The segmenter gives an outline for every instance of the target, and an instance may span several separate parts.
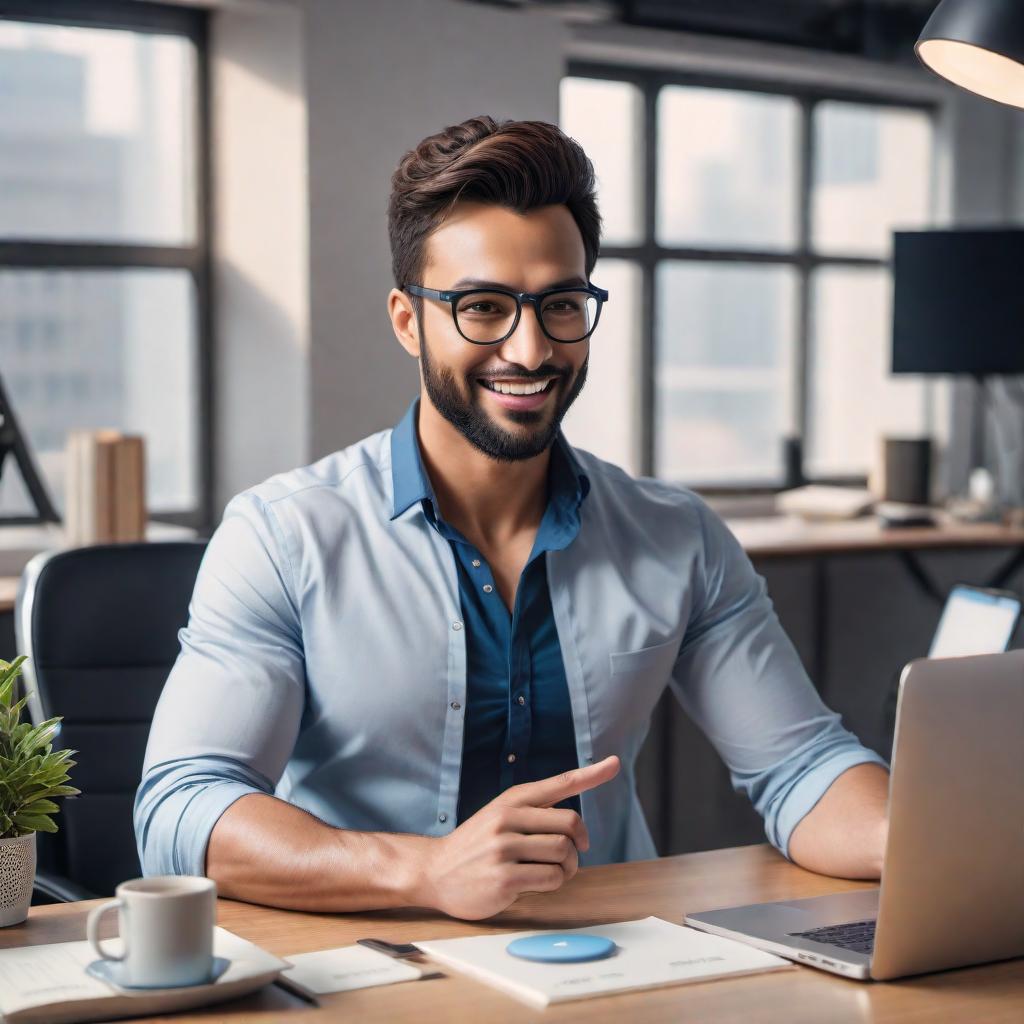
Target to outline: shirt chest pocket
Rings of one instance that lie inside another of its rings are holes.
[[[633,723],[646,720],[668,682],[680,645],[680,640],[675,639],[635,651],[609,653],[609,682],[607,710],[616,719]]]

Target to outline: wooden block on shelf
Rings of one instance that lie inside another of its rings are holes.
[[[123,436],[115,447],[113,529],[114,539],[119,542],[137,542],[145,539],[146,514],[144,448],[143,438],[139,436]]]
[[[65,532],[66,542],[71,546],[145,540],[146,519],[144,438],[137,436],[126,436],[115,430],[102,430],[78,430],[70,432],[67,448],[67,475]]]

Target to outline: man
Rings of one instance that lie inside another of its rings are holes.
[[[558,425],[585,382],[592,334],[607,294],[590,282],[601,231],[591,164],[578,145],[552,125],[475,118],[426,139],[404,157],[392,179],[389,224],[395,282],[387,305],[396,339],[420,363],[422,392],[399,424],[302,469],[278,475],[232,499],[204,557],[177,661],[157,708],[136,806],[136,832],[146,873],[208,873],[226,897],[329,912],[419,904],[465,918],[490,917],[525,892],[556,890],[584,864],[655,856],[635,792],[633,767],[653,708],[667,683],[726,760],[735,785],[750,796],[777,848],[814,871],[877,878],[885,842],[887,779],[884,762],[859,744],[821,703],[775,616],[760,579],[723,523],[691,492],[651,479],[638,480],[565,442]]]

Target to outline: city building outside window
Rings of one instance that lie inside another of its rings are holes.
[[[70,429],[109,427],[144,436],[146,443],[150,517],[202,527],[210,522],[209,302],[205,154],[205,17],[188,9],[136,3],[70,4],[63,0],[36,0],[30,3],[5,3],[0,18],[0,373],[58,512],[64,506],[64,447]],[[0,483],[0,515],[30,515],[33,507],[11,460]]]
[[[863,483],[872,467],[882,433],[926,435],[932,426],[928,386],[919,380],[890,378],[891,298],[890,250],[893,229],[926,227],[932,218],[933,110],[879,99],[692,78],[593,65],[573,65],[560,90],[561,125],[591,154],[598,177],[605,236],[593,280],[612,294],[594,342],[588,383],[565,425],[574,442],[629,469],[709,491],[775,490],[807,480]]]

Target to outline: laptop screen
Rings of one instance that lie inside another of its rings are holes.
[[[1010,642],[1021,608],[1020,600],[1011,595],[992,592],[961,585],[954,587],[948,598],[929,652],[929,657],[954,657],[1004,652]]]

